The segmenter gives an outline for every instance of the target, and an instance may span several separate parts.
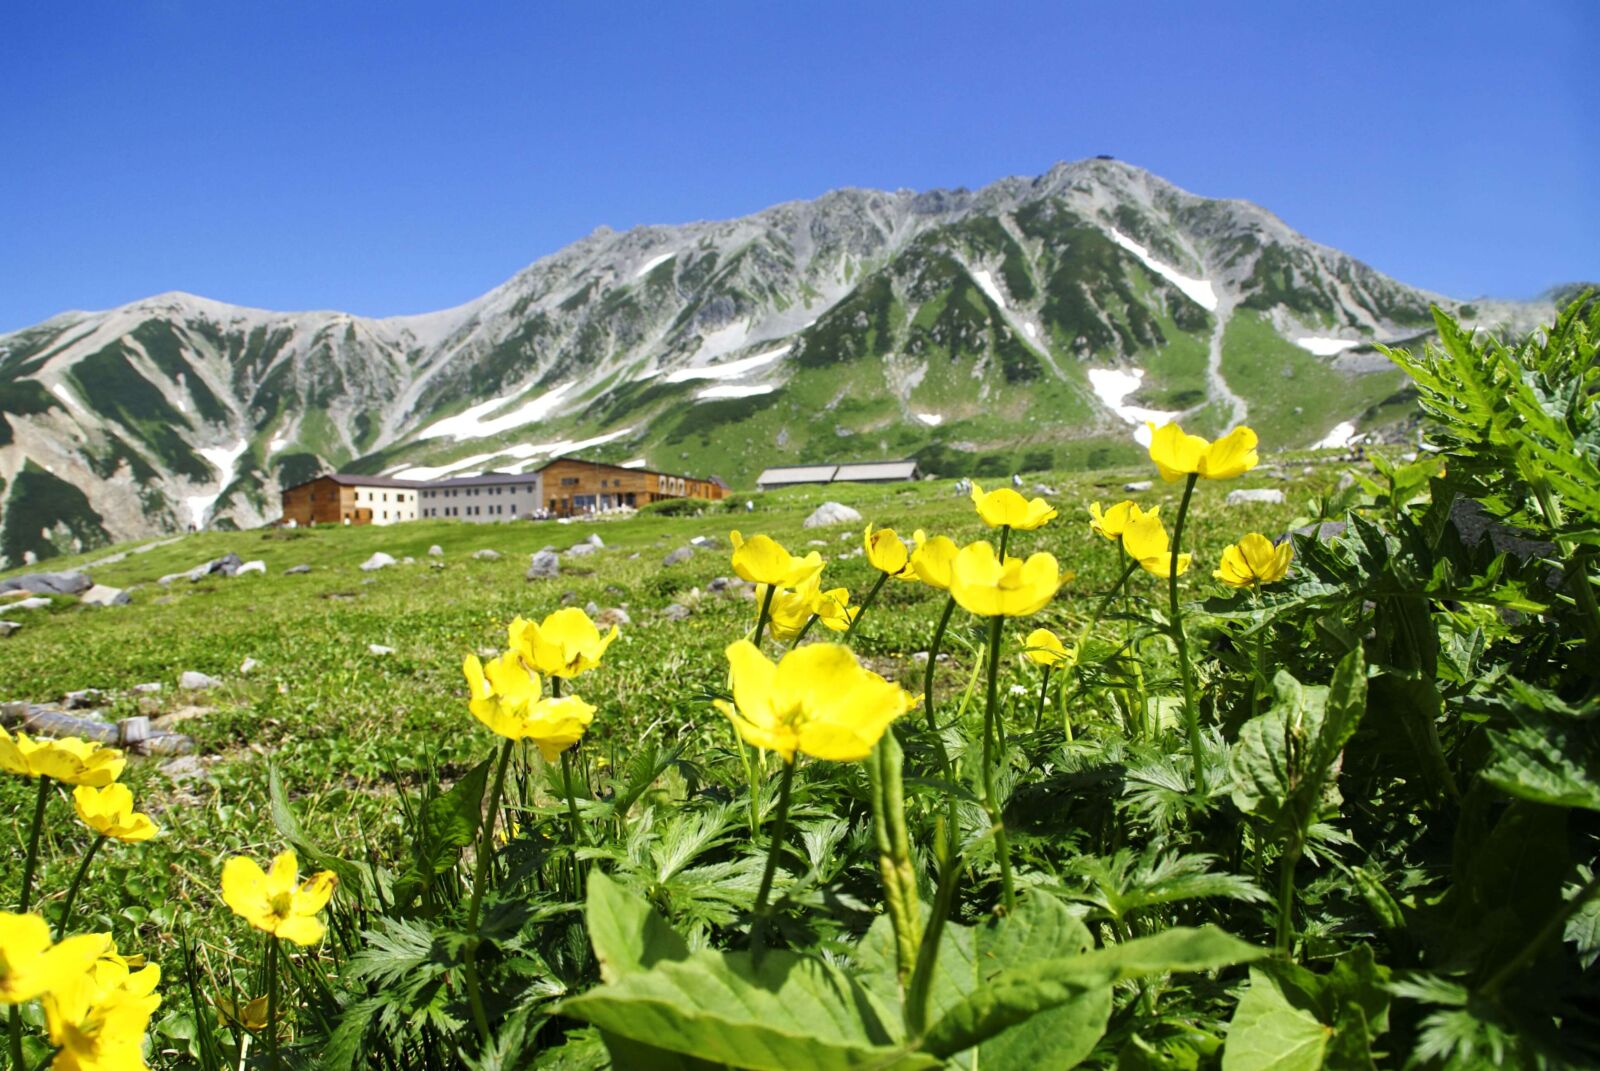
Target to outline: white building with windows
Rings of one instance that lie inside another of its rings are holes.
[[[354,507],[359,511],[370,510],[370,524],[385,525],[414,520],[419,516],[418,507],[419,485],[410,481],[388,480],[381,477],[354,477],[345,484],[352,489]]]
[[[446,518],[482,523],[527,519],[541,515],[542,478],[539,473],[522,474],[492,474],[431,482],[420,486],[416,516],[423,519]]]

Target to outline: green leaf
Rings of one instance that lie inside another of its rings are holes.
[[[775,950],[759,955],[701,950],[681,960],[662,960],[647,969],[624,972],[614,981],[559,1004],[560,1013],[584,1020],[613,1035],[660,1049],[752,1071],[790,1071],[795,1068],[834,1071],[871,1068],[880,1071],[912,1071],[940,1066],[935,1058],[907,1050],[896,1035],[895,1025],[866,990],[838,969],[818,959]],[[640,1064],[641,1069],[683,1067],[676,1064]]]
[[[269,766],[269,810],[274,825],[280,834],[295,850],[303,869],[327,869],[334,873],[343,887],[352,891],[363,888],[363,872],[359,867],[325,849],[308,835],[288,802],[281,775],[276,764],[272,762]]]
[[[1253,968],[1250,972],[1250,982],[1232,1017],[1222,1059],[1222,1071],[1320,1071],[1334,1030],[1308,1011],[1291,1003],[1271,973]]]
[[[1483,771],[1484,779],[1504,793],[1530,802],[1600,811],[1600,719],[1585,717],[1533,688],[1522,687],[1522,700],[1511,726],[1490,729],[1487,734],[1494,755]]]
[[[487,759],[474,767],[446,792],[426,799],[411,830],[412,842],[411,866],[395,884],[394,893],[397,906],[407,906],[420,895],[429,882],[455,865],[459,851],[473,843],[481,823],[483,800],[489,768],[493,760]]]
[[[628,889],[598,870],[593,870],[589,878],[585,916],[604,982],[613,982],[628,974],[645,970],[662,961],[682,961],[690,956],[687,943],[649,903],[645,897]]]

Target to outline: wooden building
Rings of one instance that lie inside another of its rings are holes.
[[[715,478],[702,479],[567,457],[551,461],[539,470],[544,505],[549,514],[560,517],[621,508],[638,508],[664,499],[685,497],[718,500],[725,498],[729,492],[727,485]]]
[[[334,473],[324,475],[282,491],[282,522],[304,526],[314,524],[390,524],[417,518],[417,499],[422,483],[385,477]]]

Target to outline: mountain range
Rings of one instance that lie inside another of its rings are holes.
[[[1336,444],[1403,426],[1414,410],[1403,380],[1373,343],[1415,344],[1431,332],[1430,304],[1491,330],[1526,330],[1552,315],[1552,302],[1458,301],[1405,285],[1293,231],[1269,211],[1244,201],[1198,198],[1137,167],[1100,157],[974,190],[840,190],[729,221],[597,230],[467,304],[439,312],[374,320],[338,312],[268,312],[171,292],[103,312],[69,312],[0,338],[0,554],[10,564],[115,540],[208,526],[256,526],[278,515],[278,490],[330,469],[429,478],[494,470],[525,471],[565,452],[724,479],[739,489],[767,464],[916,456],[930,472],[986,475],[1131,461],[1140,421],[1174,416],[1203,434],[1248,420],[1268,448]]]

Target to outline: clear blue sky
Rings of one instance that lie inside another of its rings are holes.
[[[6,12],[0,89],[0,330],[16,329],[68,308],[104,308],[172,288],[268,308],[335,308],[373,316],[426,311],[466,301],[595,227],[730,217],[837,187],[971,187],[1104,151],[1147,168],[1196,193],[1258,201],[1310,237],[1345,250],[1403,281],[1457,296],[1531,296],[1553,283],[1600,276],[1600,99],[1590,65],[1600,33],[1600,3],[964,3],[262,3],[108,2],[15,4]]]

